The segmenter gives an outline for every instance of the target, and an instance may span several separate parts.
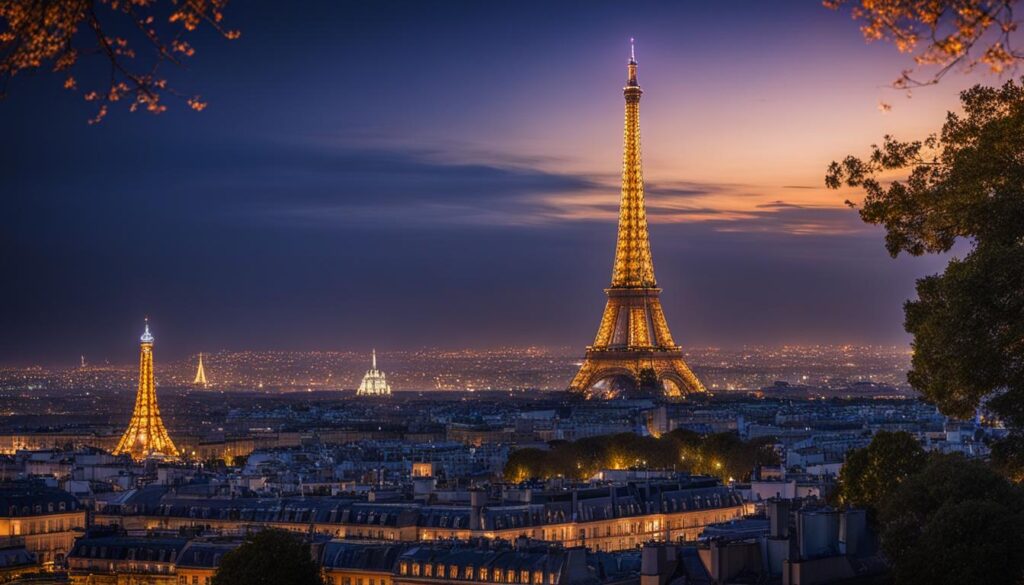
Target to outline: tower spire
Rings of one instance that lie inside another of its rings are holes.
[[[642,167],[639,117],[639,103],[643,92],[638,83],[636,63],[631,38],[631,58],[628,64],[627,84],[624,88],[625,112],[622,179],[618,233],[612,280],[612,287],[644,288],[656,286],[650,248],[645,201]]]
[[[377,369],[377,365],[375,349],[376,348],[372,349],[372,369],[376,370]]]

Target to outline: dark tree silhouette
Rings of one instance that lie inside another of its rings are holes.
[[[916,439],[910,433],[879,431],[867,447],[848,452],[839,476],[838,497],[840,502],[844,504],[868,509],[873,517],[895,489],[910,476],[920,471],[926,463],[926,453]]]
[[[899,585],[949,585],[965,583],[1008,584],[1020,583],[1024,576],[1024,497],[1019,489],[985,464],[956,455],[934,455],[921,472],[911,476],[896,489],[884,504],[880,514],[881,542],[884,551],[893,564],[896,581]]]
[[[213,579],[212,585],[279,585],[285,583],[292,585],[325,585],[319,566],[311,557],[310,546],[304,542],[301,535],[277,529],[267,529],[251,536],[238,548],[225,554]]]
[[[964,114],[949,113],[940,134],[923,141],[901,142],[887,135],[881,147],[875,146],[870,158],[847,157],[842,163],[832,162],[825,181],[831,189],[845,185],[863,189],[866,195],[859,213],[864,221],[886,227],[886,247],[891,255],[949,252],[958,240],[971,247],[966,257],[950,261],[944,273],[920,279],[917,284],[918,299],[905,303],[905,329],[913,335],[912,368],[908,378],[912,386],[940,407],[945,414],[969,419],[983,403],[1018,433],[1024,431],[1024,196],[1024,87],[1011,81],[999,88],[976,86],[960,94]],[[888,181],[892,175],[907,177]]]
[[[224,27],[222,14],[229,0],[129,0],[0,0],[0,97],[5,95],[10,82],[16,75],[35,70],[50,71],[62,77],[64,89],[80,92],[85,100],[97,105],[96,115],[90,122],[100,122],[114,102],[124,102],[131,111],[141,109],[153,113],[163,112],[167,107],[160,98],[165,94],[181,97],[193,110],[200,111],[207,106],[198,95],[184,95],[170,87],[160,68],[165,64],[181,65],[196,52],[187,37],[201,27],[208,27],[227,39],[237,39],[241,33]],[[84,79],[76,77],[77,66],[87,57],[96,57],[108,63],[110,75]]]

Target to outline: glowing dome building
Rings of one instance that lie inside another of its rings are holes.
[[[377,368],[376,354],[374,349],[372,356],[372,366],[365,374],[357,391],[357,396],[389,396],[392,394],[391,389],[386,380],[385,374]]]

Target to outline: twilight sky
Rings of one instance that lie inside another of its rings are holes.
[[[907,63],[890,45],[866,45],[854,21],[815,2],[402,2],[324,2],[290,11],[280,2],[235,2],[227,16],[243,37],[234,43],[199,34],[197,56],[173,82],[211,102],[201,114],[177,104],[160,117],[114,109],[101,125],[88,126],[89,109],[46,74],[17,79],[0,108],[0,274],[0,364],[73,363],[81,353],[92,361],[132,362],[143,316],[150,315],[161,355],[172,357],[220,349],[341,349],[566,345],[584,348],[596,331],[611,271],[621,158],[623,87],[629,36],[637,38],[645,169],[655,265],[668,320],[677,341],[690,346],[836,342],[905,343],[901,306],[918,276],[941,270],[942,258],[889,260],[879,230],[864,225],[841,203],[850,194],[825,191],[822,176],[829,161],[865,150],[887,133],[914,139],[937,129],[971,79],[959,74],[908,99],[885,87]],[[880,99],[894,104],[892,112],[879,112]]]

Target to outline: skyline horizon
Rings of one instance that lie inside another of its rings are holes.
[[[165,359],[161,359],[159,337],[155,335],[156,340],[154,344],[155,366],[158,370],[164,365],[170,364],[178,366],[202,355],[206,359],[226,355],[252,353],[279,355],[294,354],[298,355],[329,354],[357,356],[370,356],[374,350],[381,356],[411,354],[419,352],[461,354],[473,353],[488,354],[510,352],[526,354],[531,351],[538,352],[555,357],[583,360],[584,351],[569,345],[502,345],[482,347],[454,346],[422,346],[398,348],[392,347],[371,347],[367,349],[350,347],[311,348],[307,349],[289,348],[234,348],[224,347],[212,349],[188,350],[184,353],[178,352]],[[713,352],[770,351],[823,349],[834,350],[857,350],[866,349],[885,350],[912,355],[910,344],[863,343],[855,342],[813,343],[761,343],[730,346],[722,345],[683,345],[683,354]],[[125,368],[134,369],[138,365],[130,359],[117,361],[106,356],[97,361],[80,352],[73,360],[42,361],[14,363],[10,362],[0,362],[0,369],[15,369],[47,368],[73,370],[81,367],[80,362],[83,357],[87,367],[107,367],[117,369]],[[131,349],[121,353],[132,354]]]

